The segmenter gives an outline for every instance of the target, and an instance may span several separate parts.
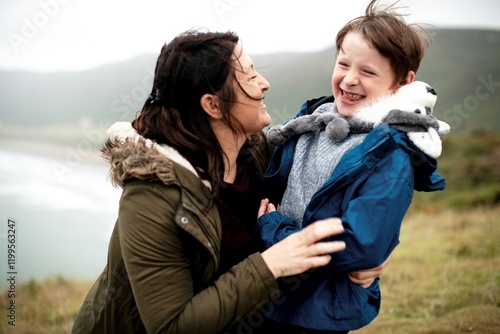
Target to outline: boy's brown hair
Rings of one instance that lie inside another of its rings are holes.
[[[395,12],[395,5],[398,1],[384,8],[377,8],[377,4],[378,0],[372,0],[367,7],[364,15],[349,21],[338,33],[336,39],[336,50],[337,56],[341,49],[343,41],[346,35],[351,32],[358,32],[362,34],[366,41],[379,51],[381,55],[387,58],[395,75],[395,80],[394,84],[404,84],[409,71],[413,71],[416,73],[427,49],[431,41],[431,36],[421,25],[415,24],[407,24],[404,20],[403,15]]]

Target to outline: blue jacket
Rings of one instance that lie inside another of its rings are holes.
[[[424,191],[444,190],[445,180],[436,172],[437,162],[422,154],[403,132],[393,129],[384,123],[372,130],[362,143],[344,155],[331,176],[312,198],[306,209],[303,219],[303,226],[327,217],[340,217],[346,231],[335,239],[345,241],[347,246],[344,251],[332,254],[332,259],[329,265],[301,275],[282,279],[279,283],[284,295],[267,308],[267,316],[277,321],[313,329],[326,330],[354,330],[366,325],[376,317],[379,311],[381,298],[378,279],[367,289],[351,282],[347,276],[348,272],[375,267],[382,264],[399,242],[399,233],[402,220],[412,200],[413,190]],[[298,136],[291,138],[283,145],[276,148],[264,177],[272,189],[284,190],[291,167]],[[277,212],[262,215],[258,222],[259,233],[266,248],[300,229],[292,220]],[[311,113],[320,104],[333,101],[333,97],[325,97],[306,101],[297,116]]]

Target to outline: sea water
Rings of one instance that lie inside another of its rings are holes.
[[[106,262],[108,242],[115,222],[121,189],[114,188],[107,179],[108,166],[81,162],[70,166],[68,162],[38,155],[32,155],[0,149],[0,289],[7,287],[9,278],[14,272],[17,284],[33,279],[41,280],[57,276],[71,279],[86,280],[94,280],[101,272]]]

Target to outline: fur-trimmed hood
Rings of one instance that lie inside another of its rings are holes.
[[[156,182],[159,181],[165,184],[171,184],[176,180],[174,163],[183,167],[192,173],[195,177],[199,178],[198,173],[188,160],[187,160],[175,149],[166,145],[156,143],[139,135],[129,122],[115,122],[108,130],[108,138],[104,146],[101,151],[104,159],[110,163],[110,169],[109,176],[113,185],[123,187],[127,180],[136,179]],[[206,187],[210,189],[210,185],[208,181],[200,179]]]

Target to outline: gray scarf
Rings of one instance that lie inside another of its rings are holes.
[[[289,175],[287,187],[282,200],[280,208],[280,212],[290,218],[301,227],[304,213],[307,206],[312,197],[328,179],[332,174],[342,156],[363,141],[368,133],[356,134],[348,134],[346,138],[339,142],[334,142],[328,137],[323,128],[307,132],[301,135],[297,143],[292,167]],[[337,113],[337,111],[335,103],[326,103],[317,108],[313,114],[322,113]]]

